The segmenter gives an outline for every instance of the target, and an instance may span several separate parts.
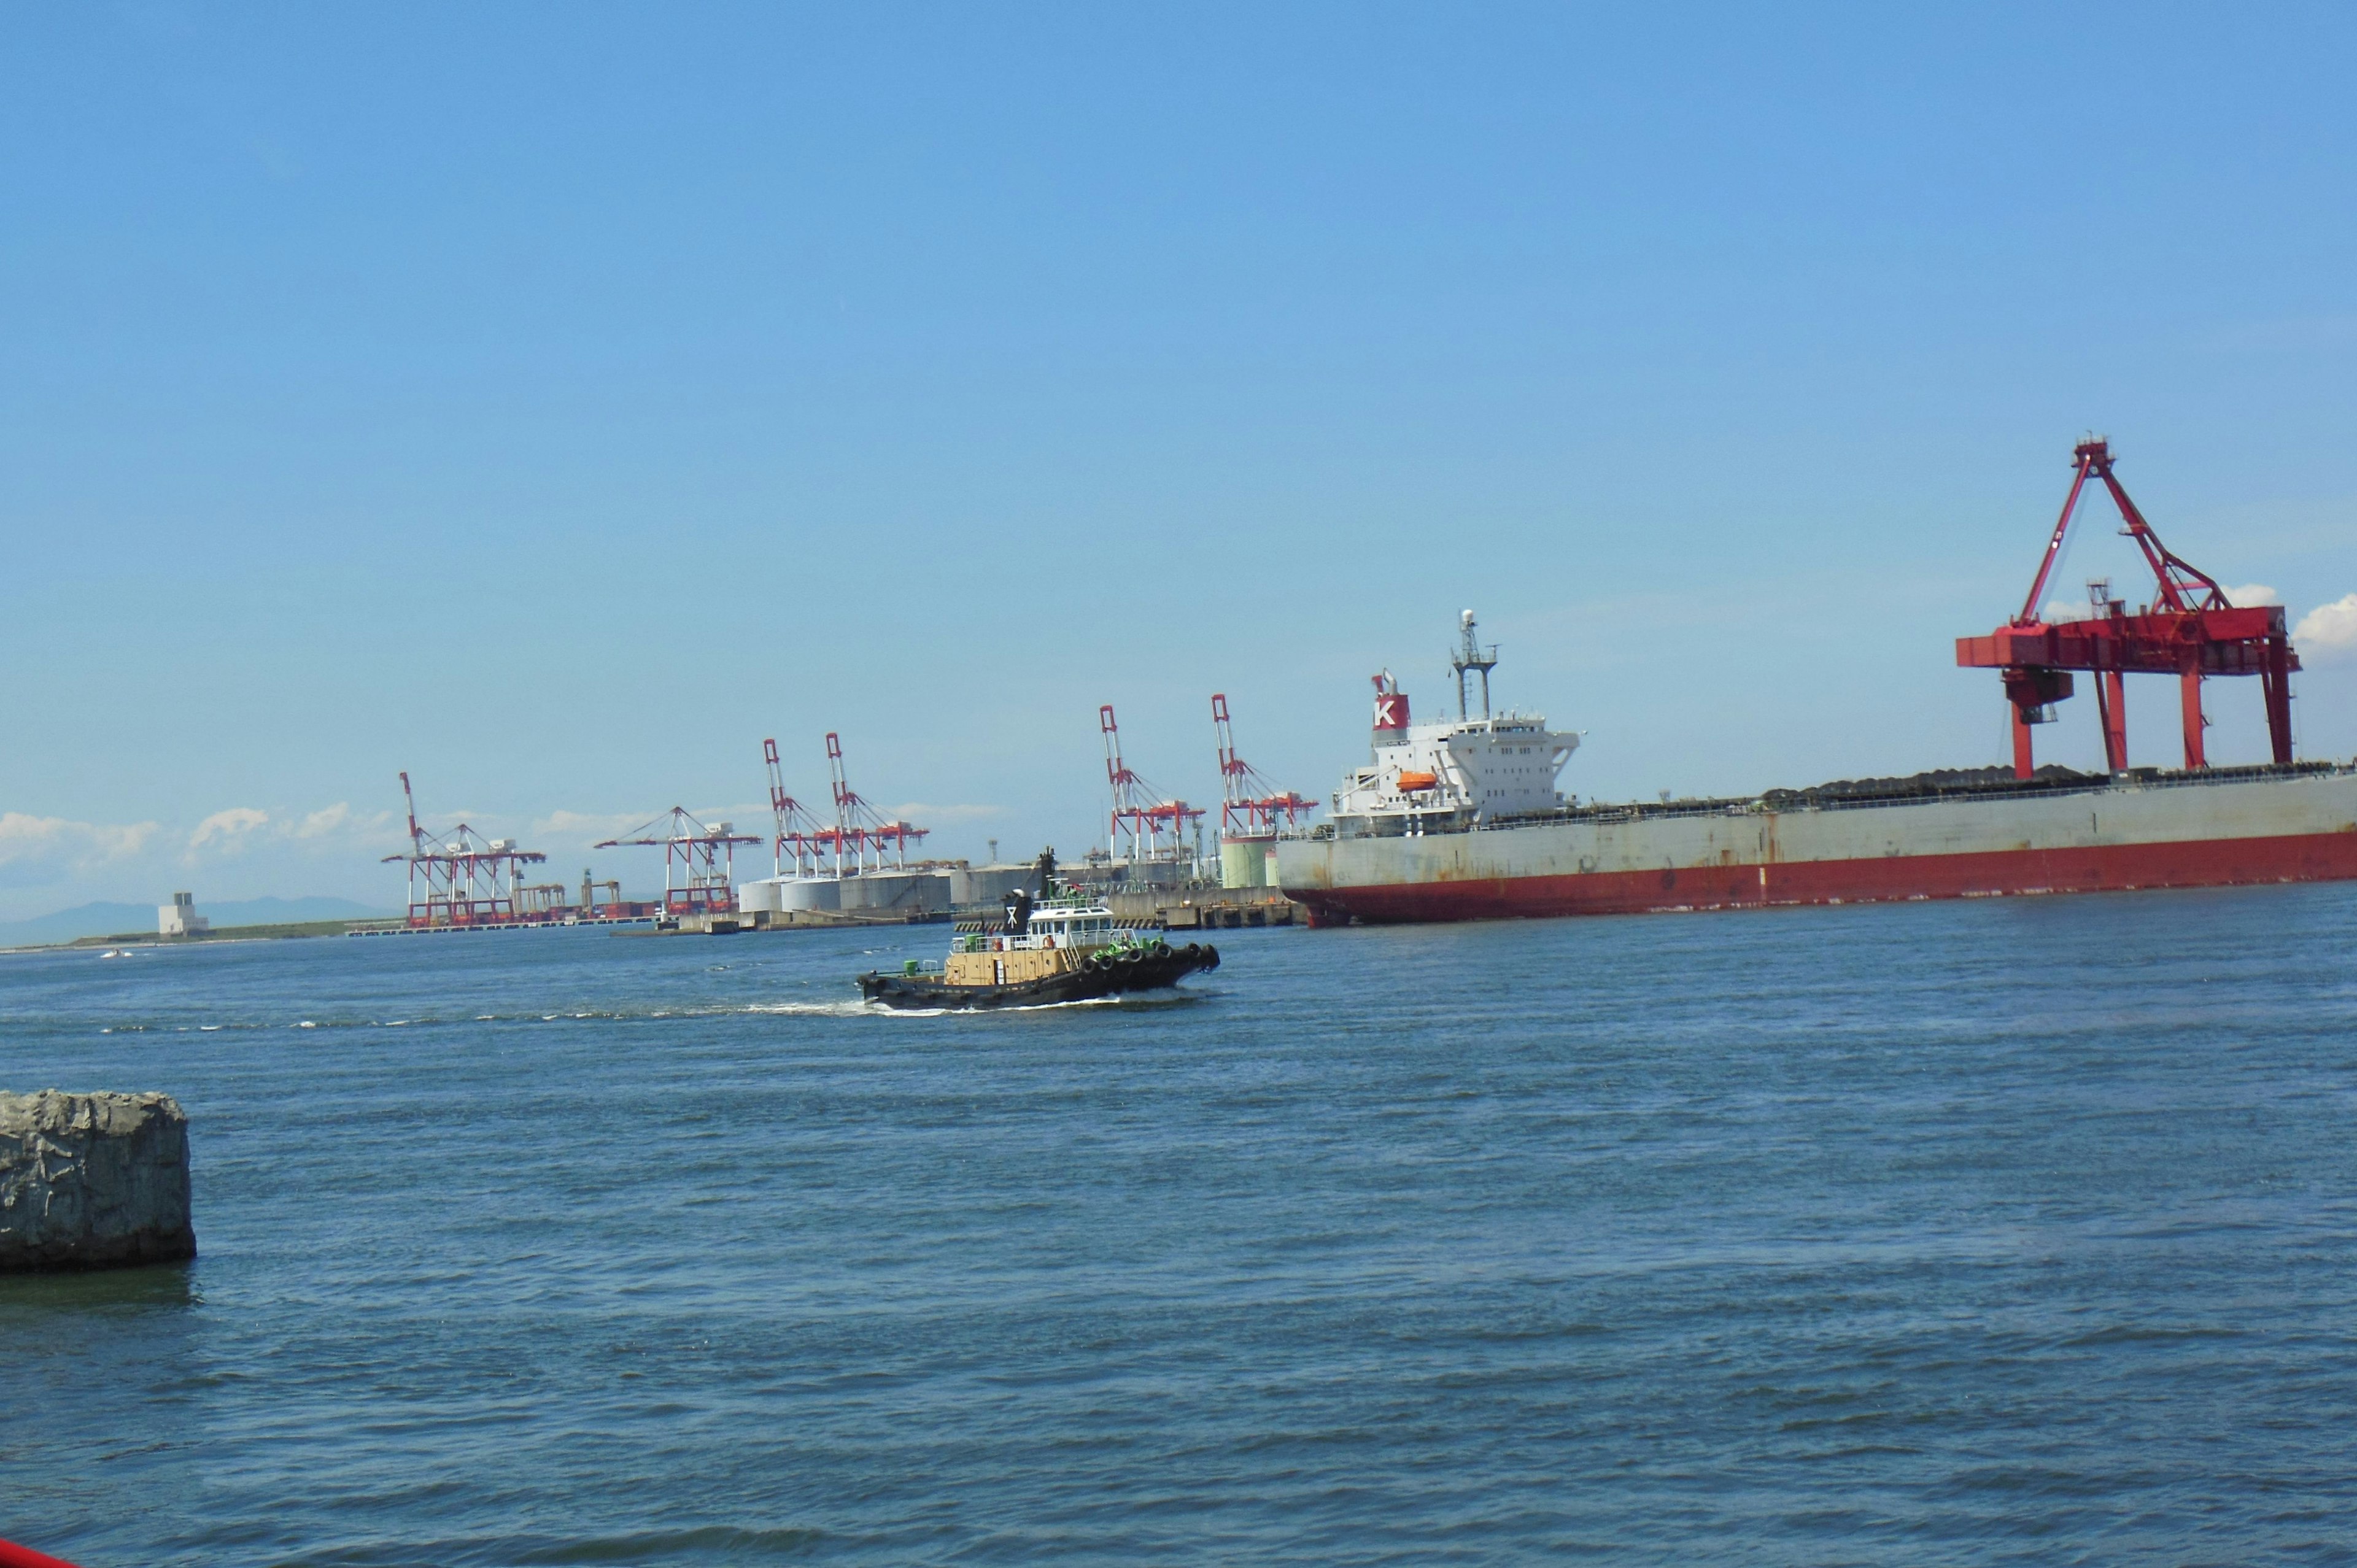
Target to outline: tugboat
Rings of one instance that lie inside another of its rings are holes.
[[[1122,926],[1104,904],[1082,894],[1058,891],[1053,852],[1042,854],[1039,867],[1039,896],[1021,887],[1007,895],[1004,922],[960,922],[944,961],[909,960],[899,973],[871,972],[856,977],[866,1001],[891,1007],[968,1009],[1051,1004],[1171,987],[1189,973],[1217,969],[1221,960],[1214,946],[1192,943],[1176,949],[1156,934]]]

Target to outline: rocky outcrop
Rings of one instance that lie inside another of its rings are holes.
[[[48,1090],[27,1096],[0,1092],[0,1272],[114,1267],[193,1258],[196,1251],[191,1220],[187,1116],[172,1098],[161,1094],[73,1093]]]

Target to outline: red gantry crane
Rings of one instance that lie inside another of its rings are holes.
[[[733,848],[762,842],[758,836],[735,833],[733,824],[726,822],[708,826],[678,806],[614,840],[602,841],[593,847],[660,846],[667,851],[663,910],[666,915],[733,913],[737,908],[733,887]]]
[[[1316,810],[1318,802],[1290,790],[1280,790],[1239,757],[1233,741],[1228,703],[1223,693],[1212,694],[1211,704],[1222,789],[1222,839],[1273,838],[1283,827],[1294,825]]]
[[[815,875],[818,853],[824,839],[824,830],[800,802],[787,793],[783,782],[780,757],[776,740],[770,737],[762,742],[774,822],[773,851],[774,875],[783,877],[790,854],[798,875],[807,878]]]
[[[2179,680],[2185,768],[2206,768],[2201,683],[2206,676],[2260,676],[2274,763],[2292,761],[2289,674],[2301,667],[2287,636],[2285,611],[2278,606],[2233,607],[2217,582],[2169,551],[2116,480],[2107,440],[2093,437],[2074,448],[2075,478],[2020,613],[1988,636],[1958,639],[1955,650],[1959,667],[1999,669],[2009,706],[2016,777],[2033,777],[2032,725],[2052,720],[2052,704],[2073,694],[2072,670],[2093,672],[2108,768],[2115,773],[2127,768],[2124,676],[2129,672],[2171,673]],[[2089,619],[2048,623],[2040,618],[2040,600],[2064,545],[2073,514],[2090,476],[2102,481],[2157,580],[2156,598],[2129,614],[2124,600],[2110,598],[2108,583],[2092,583]]]
[[[895,866],[905,866],[908,845],[926,838],[930,831],[898,820],[887,820],[848,785],[839,735],[831,731],[824,736],[837,821],[833,828],[820,830],[813,838],[813,846],[833,848],[837,876],[844,874],[844,853],[849,851],[854,872],[867,869],[871,852],[875,869],[883,870],[885,852],[889,848]]]
[[[485,839],[463,821],[446,833],[430,833],[418,823],[408,774],[401,772],[412,849],[407,853],[383,857],[383,864],[406,863],[409,880],[407,923],[412,927],[456,927],[517,923],[522,865],[545,862],[544,854],[520,851],[511,839]]]
[[[1116,859],[1175,862],[1184,857],[1188,831],[1199,829],[1207,812],[1174,797],[1165,798],[1148,781],[1127,767],[1121,755],[1117,721],[1111,703],[1100,708],[1100,725],[1105,746],[1107,773],[1112,790],[1109,846]],[[1126,858],[1121,854],[1125,836],[1130,851]]]

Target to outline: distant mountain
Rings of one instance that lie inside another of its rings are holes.
[[[71,941],[81,937],[156,932],[157,905],[96,902],[34,918],[0,924],[0,946],[23,946]],[[317,896],[289,899],[272,897],[199,905],[196,909],[216,928],[397,916],[401,911],[376,908],[348,899]]]

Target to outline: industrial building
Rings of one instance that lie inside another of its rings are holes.
[[[210,929],[208,918],[194,912],[192,893],[182,891],[173,893],[172,902],[158,907],[158,933],[165,938],[182,937],[204,933]]]

